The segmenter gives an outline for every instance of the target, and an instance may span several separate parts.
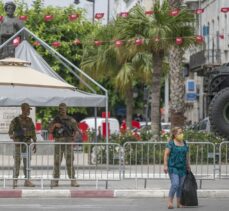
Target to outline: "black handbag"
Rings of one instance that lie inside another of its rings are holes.
[[[188,171],[186,176],[185,177],[184,182],[182,186],[181,195],[181,204],[185,206],[198,206],[197,189],[197,183],[195,177],[191,171]]]

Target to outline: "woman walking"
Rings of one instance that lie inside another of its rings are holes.
[[[183,207],[180,202],[181,193],[181,189],[187,170],[190,171],[190,165],[188,157],[188,151],[189,149],[186,143],[183,139],[184,137],[182,128],[178,127],[174,127],[176,128],[173,128],[171,134],[172,136],[170,141],[166,144],[166,148],[164,154],[164,171],[166,174],[169,173],[170,180],[171,182],[171,186],[169,191],[168,208],[169,209],[173,209],[173,201],[175,193],[176,193],[177,201],[177,206],[178,208]]]

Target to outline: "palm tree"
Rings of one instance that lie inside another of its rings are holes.
[[[182,29],[183,30],[189,29],[190,26],[187,24],[192,16],[190,13],[185,10],[180,11],[179,15],[173,17],[169,16],[170,8],[168,1],[164,1],[161,6],[159,2],[155,3],[155,4],[153,9],[154,13],[151,17],[146,15],[143,9],[140,5],[135,6],[130,12],[129,16],[121,21],[117,22],[118,32],[119,36],[125,39],[132,39],[136,38],[141,37],[145,39],[144,50],[152,55],[153,65],[152,69],[151,82],[151,96],[152,100],[151,107],[151,127],[154,134],[159,135],[160,129],[160,88],[161,88],[160,84],[162,73],[163,62],[167,53],[170,48],[174,45],[175,39],[174,35]]]
[[[176,30],[174,30],[173,37],[188,37],[184,41],[181,46],[175,45],[171,46],[169,53],[168,60],[170,69],[169,73],[170,77],[170,99],[171,123],[172,127],[177,126],[181,127],[184,126],[185,120],[184,114],[185,110],[185,102],[184,97],[185,93],[184,78],[182,70],[183,62],[183,58],[185,50],[194,44],[195,40],[193,37],[195,29],[194,28],[194,16],[190,14],[188,15],[190,16],[182,17],[182,14],[178,17],[181,23],[180,27]],[[170,8],[180,8],[182,2],[180,1],[169,0]],[[185,17],[185,22],[183,21]]]
[[[83,60],[81,64],[81,67],[91,73],[91,75],[98,79],[109,78],[109,80],[119,92],[125,101],[127,112],[126,119],[127,127],[130,128],[132,127],[131,123],[132,121],[134,100],[133,97],[133,89],[137,82],[137,80],[142,79],[142,81],[147,81],[147,80],[152,64],[151,56],[147,53],[139,51],[138,52],[136,47],[130,46],[127,40],[123,40],[123,46],[117,47],[113,44],[117,40],[116,27],[116,23],[111,23],[108,25],[100,28],[100,29],[97,33],[92,35],[93,39],[100,40],[109,40],[98,47],[91,46],[91,42],[89,45],[85,45],[84,49],[84,53]],[[111,43],[110,40],[114,40]]]

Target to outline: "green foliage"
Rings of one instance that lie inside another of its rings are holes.
[[[193,18],[188,12],[183,9],[178,17],[172,17],[168,16],[169,7],[166,1],[161,7],[156,3],[154,16],[146,16],[143,9],[138,5],[131,10],[129,16],[125,18],[118,17],[116,21],[106,26],[102,26],[98,24],[92,24],[86,20],[82,9],[75,9],[72,5],[66,8],[46,7],[43,6],[43,0],[34,0],[31,9],[25,4],[18,0],[17,5],[16,15],[27,15],[28,19],[25,23],[26,27],[36,35],[50,45],[54,41],[60,41],[62,46],[56,50],[76,65],[80,65],[91,75],[109,90],[109,107],[112,108],[118,104],[123,104],[126,97],[127,87],[135,87],[140,84],[148,84],[151,82],[153,71],[152,57],[151,53],[160,50],[166,51],[174,40],[167,39],[177,35],[178,29],[182,26],[183,32],[187,30],[187,26]],[[78,87],[83,87],[76,78],[73,77],[66,68],[42,47],[38,46],[36,49],[45,59],[50,66],[62,77],[68,82]],[[37,108],[38,117],[46,124],[56,112],[56,108]],[[80,14],[80,18],[75,21],[68,21],[68,15],[76,13]],[[134,42],[135,38],[143,38],[145,42],[143,46],[136,46]],[[118,48],[113,44],[115,40],[124,40],[124,45]],[[84,45],[84,49],[81,45],[73,45],[72,43],[76,38],[80,39]],[[44,15],[53,15],[54,19],[48,22],[44,21]],[[93,40],[101,40],[105,41],[100,47],[95,46]],[[0,1],[0,12],[4,15],[3,6],[3,1]],[[155,42],[154,38],[159,36],[165,38],[160,40],[160,42]],[[79,110],[70,108],[70,114]],[[143,139],[147,139],[150,134],[145,134]],[[143,103],[139,103],[138,106],[143,106]],[[85,109],[80,111],[86,113]],[[31,43],[35,40],[30,39]]]
[[[203,132],[199,131],[187,130],[185,130],[184,134],[185,140],[189,140],[187,141],[191,142],[199,141],[204,142],[210,142],[216,144],[218,144],[222,142],[223,140],[224,142],[224,138],[217,136],[212,133]]]
[[[25,26],[32,32],[45,42],[50,45],[55,41],[61,41],[61,47],[54,49],[57,51],[77,66],[78,66],[81,61],[82,55],[82,45],[74,45],[73,42],[76,38],[83,40],[85,36],[93,32],[93,30],[98,26],[93,24],[86,20],[84,12],[82,9],[77,9],[71,6],[65,8],[53,7],[43,7],[43,0],[34,0],[31,8],[28,8],[28,5],[24,3],[21,0],[15,1],[17,8],[14,16],[26,15],[29,19],[25,22]],[[81,86],[79,80],[74,77],[60,62],[56,60],[54,56],[51,55],[41,46],[36,47],[36,49],[51,67],[63,78],[69,83],[77,87]],[[41,119],[45,129],[48,123],[56,112],[56,108],[37,108],[37,119]],[[71,114],[79,111],[84,114],[87,110],[83,109],[71,108],[67,111]],[[78,14],[80,15],[78,19],[74,21],[69,21],[68,16],[71,14]],[[44,15],[53,15],[53,20],[46,22],[44,20]],[[0,13],[5,15],[3,5],[3,1],[0,1]],[[35,40],[30,38],[31,45]]]
[[[130,41],[126,39],[124,41],[118,31],[118,21],[114,21],[106,26],[102,26],[92,34],[88,36],[87,40],[99,40],[103,41],[103,44],[99,46],[92,45],[91,43],[85,43],[84,48],[83,62],[81,64],[82,69],[86,70],[88,74],[97,79],[101,83],[109,90],[110,90],[109,94],[111,97],[111,105],[109,106],[115,105],[117,101],[123,100],[127,106],[127,111],[128,119],[132,118],[132,108],[135,104],[132,100],[132,89],[138,84],[145,84],[149,82],[151,72],[152,68],[152,58],[150,54],[146,52],[140,51],[141,47],[138,48],[134,45],[130,45]],[[118,47],[114,45],[116,40],[123,40],[123,45]],[[126,99],[130,99],[127,103]],[[110,91],[115,89],[115,92]],[[127,124],[129,123],[127,120]]]
[[[91,161],[95,164],[106,164],[107,162],[107,157],[109,157],[109,165],[115,165],[119,164],[119,159],[120,147],[115,145],[96,145],[92,147],[91,157],[92,157]]]
[[[157,143],[157,140],[152,139],[153,135],[152,132],[143,130],[140,135],[141,139],[135,137],[133,133],[129,131],[125,133],[118,135],[112,135],[110,138],[110,143],[115,143],[120,144],[121,148],[125,146],[124,150],[125,154],[125,164],[132,164],[130,165],[140,164],[144,165],[151,164],[163,164],[163,156],[165,148],[165,144],[170,140],[170,134],[165,134],[161,135],[160,140],[165,143]],[[199,164],[213,164],[213,159],[210,155],[214,152],[213,145],[217,146],[216,147],[216,152],[218,152],[218,147],[221,142],[224,141],[222,138],[206,133],[194,131],[187,130],[184,132],[185,138],[189,142],[189,148],[190,160],[192,164],[198,163]],[[98,153],[97,157],[100,161],[96,162],[101,162],[101,155],[103,155],[102,159],[104,163],[106,159],[106,147],[99,146],[97,153]],[[116,149],[114,150],[113,146],[110,146],[109,151],[109,159],[111,164],[115,159],[111,156],[116,156],[120,149]],[[228,150],[225,146],[222,151],[222,160],[227,159]],[[99,142],[105,143],[105,139],[99,139]],[[119,164],[116,160],[114,163]],[[196,141],[198,143],[192,143]],[[154,143],[150,142],[153,141]]]
[[[132,49],[132,53],[136,52],[141,52],[150,53],[152,58],[154,59],[154,63],[152,65],[152,72],[148,77],[155,81],[151,86],[151,91],[154,96],[153,103],[151,107],[151,117],[154,122],[153,126],[154,125],[159,125],[160,115],[158,111],[159,110],[160,94],[158,95],[155,93],[160,93],[160,86],[155,82],[158,81],[162,81],[163,64],[162,64],[171,46],[175,45],[175,38],[178,36],[189,36],[185,41],[183,45],[190,44],[190,36],[194,36],[194,28],[192,24],[194,21],[194,15],[190,12],[185,9],[181,9],[179,15],[173,17],[169,15],[171,9],[169,5],[168,1],[164,0],[161,6],[159,1],[156,2],[153,9],[154,14],[149,16],[145,15],[145,11],[139,4],[132,8],[129,13],[128,17],[123,18],[121,17],[117,18],[116,24],[118,33],[119,39],[126,40],[134,40],[138,38],[144,39],[144,44],[140,48],[133,43],[135,42],[128,42],[128,49]],[[159,134],[158,127],[153,128],[155,133]],[[158,114],[158,117],[153,116]]]

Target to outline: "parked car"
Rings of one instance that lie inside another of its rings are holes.
[[[171,127],[171,123],[169,122],[162,122],[161,124],[161,128],[162,134],[169,133],[170,133]]]
[[[211,126],[210,122],[209,117],[207,117],[203,119],[198,122],[191,125],[187,127],[187,129],[195,131],[207,132],[207,133],[211,132]]]
[[[209,132],[207,133],[211,132],[211,127],[209,117],[207,117],[205,118],[198,123],[198,130],[204,132]]]
[[[135,128],[131,131],[136,132],[140,134],[143,131],[151,131],[151,122],[148,122],[146,126],[146,122],[140,122],[140,129]],[[161,122],[161,130],[162,134],[169,133],[170,133],[171,125],[171,123],[169,122]]]
[[[98,117],[96,118],[97,128],[96,129],[95,127],[95,117],[89,117],[79,121],[81,122],[85,122],[88,126],[91,131],[96,131],[94,130],[97,129],[97,133],[98,135],[101,131],[101,134],[103,134],[103,132],[105,125],[106,119],[104,118]],[[120,132],[120,126],[118,120],[115,118],[108,118],[109,132],[111,134],[119,134]]]

